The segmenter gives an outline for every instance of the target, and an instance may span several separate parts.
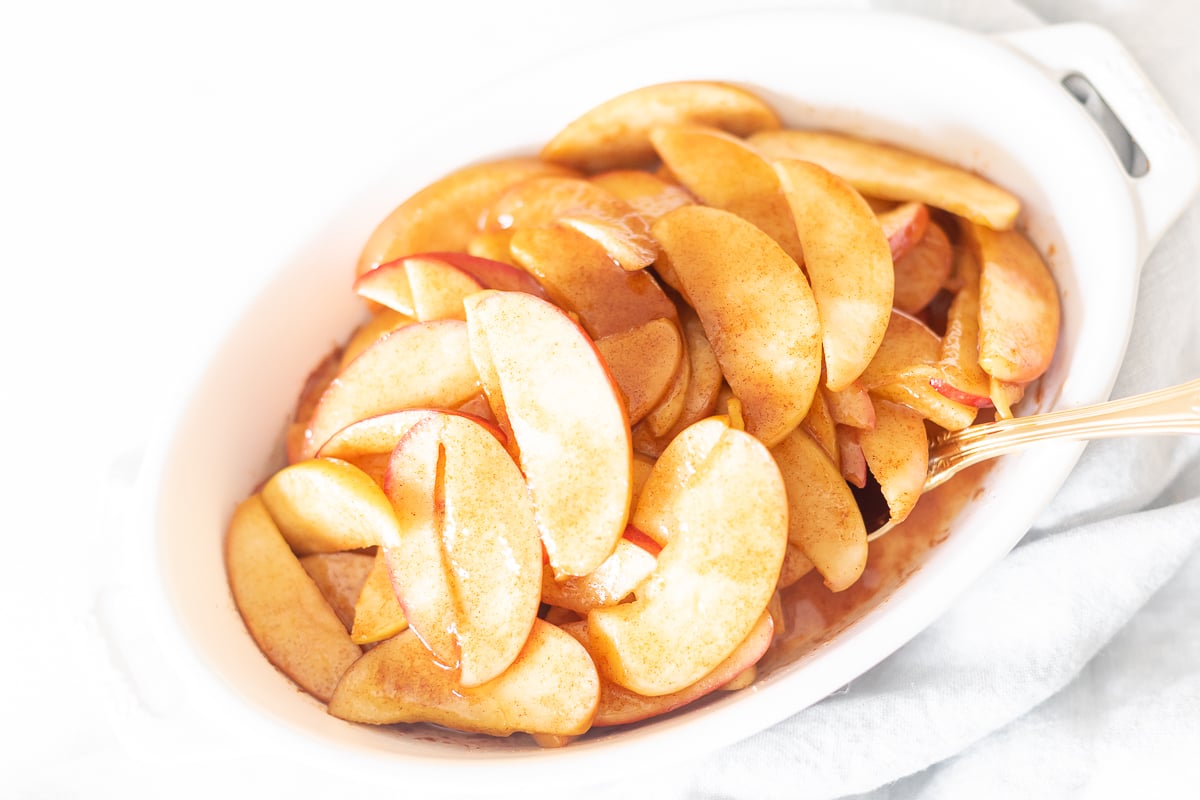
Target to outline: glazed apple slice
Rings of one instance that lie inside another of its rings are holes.
[[[612,170],[591,176],[591,181],[628,203],[647,223],[651,223],[675,208],[695,203],[695,199],[688,191],[676,183],[668,181],[651,173],[634,169]]]
[[[798,429],[770,450],[786,485],[788,505],[788,541],[799,548],[821,574],[830,591],[842,591],[857,581],[866,565],[868,544],[865,525],[853,494],[834,463],[823,449],[803,429]]]
[[[466,686],[478,686],[502,673],[517,655],[537,613],[542,571],[542,555],[536,523],[523,476],[502,445],[485,428],[460,415],[432,413],[410,429],[394,450],[384,487],[400,522],[396,544],[385,548],[389,569],[408,622],[440,661],[459,670],[459,680]]]
[[[300,564],[312,579],[348,631],[354,623],[356,601],[375,561],[372,556],[360,552],[313,553],[299,558]]]
[[[555,581],[549,573],[543,575],[542,602],[585,615],[592,608],[614,605],[629,597],[653,571],[657,556],[627,534],[619,540],[612,554],[594,571],[588,575],[569,578],[564,581]],[[642,533],[639,540],[653,546],[652,541]]]
[[[285,541],[257,494],[238,505],[231,520],[225,543],[225,564],[233,598],[251,636],[269,661],[303,689],[322,701],[329,700],[340,677],[361,655],[361,649],[352,642],[343,624]]]
[[[456,679],[456,674],[435,661],[412,632],[405,632],[377,646],[358,660],[340,681],[329,703],[329,714],[345,720],[374,724],[429,722],[463,731],[506,737],[515,732],[543,733],[568,736],[582,734],[592,725],[599,699],[599,679],[588,653],[578,641],[553,625],[537,619],[515,660],[506,672],[483,684],[467,688]]]
[[[683,355],[683,345],[678,327],[672,320],[659,318],[625,332],[613,334],[595,341],[596,347],[625,398],[630,423],[635,424],[648,414],[662,398],[671,384]]]
[[[383,220],[367,240],[358,262],[355,275],[360,275],[405,255],[430,251],[463,250],[475,233],[480,216],[512,185],[536,176],[573,174],[570,170],[538,159],[514,158],[467,166],[431,183],[407,199]]]
[[[480,290],[484,287],[471,276],[440,260],[410,257],[385,264],[360,276],[354,283],[354,291],[361,297],[422,321],[445,319],[465,319],[461,301],[468,295]]]
[[[764,613],[743,642],[723,661],[709,673],[689,686],[670,694],[651,697],[638,694],[602,678],[600,684],[600,698],[594,726],[603,727],[632,723],[665,714],[685,706],[716,690],[728,687],[733,680],[757,663],[766,652],[774,637],[774,625],[770,614]],[[586,622],[574,622],[561,627],[586,647],[588,643]]]
[[[874,408],[868,393],[860,381],[856,381],[841,391],[833,392],[826,387],[821,387],[821,393],[828,406],[831,415],[835,423],[861,429],[866,429],[874,426]]]
[[[820,317],[826,386],[834,392],[845,388],[858,378],[878,348],[888,324],[892,307],[895,280],[889,243],[869,206],[852,186],[820,166],[808,162],[783,160],[774,164],[805,253],[805,264]]]
[[[682,185],[706,205],[731,212],[747,220],[769,235],[799,264],[804,258],[791,210],[781,191],[779,179],[771,165],[742,139],[714,128],[693,125],[654,128],[649,134],[655,150]]]
[[[578,315],[581,324],[594,339],[625,332],[659,318],[675,319],[676,308],[650,273],[643,271],[627,272],[612,262],[604,248],[577,231],[558,228],[521,228],[514,233],[511,244],[512,253],[517,262],[539,281],[555,304]]]
[[[688,388],[691,382],[690,354],[685,350],[681,355],[670,385],[658,403],[634,429],[634,441],[640,452],[644,452],[652,457],[657,457],[669,442],[672,430],[679,424],[685,409]]]
[[[924,422],[917,413],[901,405],[882,400],[876,403],[876,425],[872,430],[859,432],[859,440],[869,468],[879,483],[883,495],[887,502],[892,523],[903,521],[912,510],[923,491],[928,469],[928,441]]]
[[[380,339],[398,329],[414,323],[416,320],[409,316],[388,308],[381,308],[366,321],[355,329],[343,350],[338,371],[344,370],[355,358]]]
[[[381,641],[394,635],[405,629],[408,623],[391,581],[391,575],[383,548],[380,548],[370,562],[369,571],[353,601],[353,623],[351,627],[351,639],[358,644],[366,644]]]
[[[996,416],[1000,419],[1007,419],[1013,416],[1012,406],[1019,402],[1024,396],[1025,389],[1024,385],[1001,381],[993,377],[990,382],[989,396],[996,410]]]
[[[275,473],[263,486],[261,492],[262,502],[293,551],[299,555],[350,550],[378,545],[395,537],[397,522],[386,497],[372,478],[350,463],[333,458],[314,458],[292,464]]]
[[[1052,360],[1059,334],[1060,310],[1057,288],[1045,261],[1025,236],[1017,231],[996,232],[977,225],[964,224],[963,234],[980,267],[979,332],[979,363],[988,374],[1000,380],[1013,383],[1029,383],[1042,375]]]
[[[656,222],[652,229],[663,250],[663,257],[682,284],[701,321],[727,381],[744,406],[747,430],[770,447],[797,426],[807,413],[821,375],[821,324],[811,288],[793,259],[762,231],[733,213],[700,206],[687,206],[673,211]]]
[[[979,266],[968,249],[960,249],[955,256],[955,277],[961,286],[947,312],[946,332],[941,341],[939,362],[945,377],[931,380],[931,385],[938,391],[952,400],[976,407],[990,406],[990,376],[979,366]]]
[[[773,110],[754,94],[734,86],[715,82],[687,81],[658,84],[637,89],[611,99],[593,108],[569,124],[542,148],[541,158],[594,173],[613,168],[643,166],[654,161],[654,150],[649,141],[649,131],[658,126],[686,124],[708,125],[743,137],[755,131],[778,129],[781,123]]]
[[[479,391],[477,374],[468,352],[466,326],[462,321],[446,320],[409,325],[378,341],[347,366],[321,397],[305,437],[304,456],[311,457],[335,433],[348,425],[371,416],[411,408],[455,408],[474,397]]]
[[[907,313],[916,314],[928,305],[947,282],[953,268],[953,247],[941,226],[931,222],[928,226],[924,237],[909,251],[894,261],[896,291],[893,303],[896,308]]]
[[[513,231],[510,229],[493,231],[480,231],[473,235],[467,245],[466,250],[469,255],[515,266],[515,262],[510,252],[509,245]]]
[[[626,411],[612,378],[586,334],[560,309],[528,294],[484,292],[467,299],[467,312],[472,358],[478,365],[483,387],[526,477],[549,562],[557,579],[591,573],[612,553],[626,526],[631,493],[632,448]]]
[[[789,541],[776,589],[784,589],[794,584],[814,569],[813,563],[800,548]],[[772,612],[773,617],[777,616]]]
[[[838,457],[837,461],[843,478],[850,484],[860,489],[865,488],[868,470],[866,461],[860,441],[860,434],[863,429],[838,424],[836,431],[837,435]]]
[[[502,195],[490,209],[482,225],[484,231],[495,230],[548,227],[558,225],[573,229],[599,244],[612,259],[624,269],[634,271],[649,266],[657,258],[657,245],[650,233],[648,223],[629,204],[600,185],[586,180],[560,177],[534,178],[516,185]]]
[[[833,462],[836,468],[839,464],[836,423],[823,393],[818,392],[808,413],[797,430],[803,430],[815,441]]]
[[[671,694],[695,683],[729,657],[755,626],[775,589],[787,542],[787,501],[783,482],[769,452],[752,436],[731,428],[718,417],[690,426],[668,447],[647,482],[632,524],[649,535],[664,528],[669,531],[655,568],[632,602],[589,611],[588,630],[591,652],[602,675],[632,691],[651,696]],[[694,450],[698,456],[705,442],[715,441],[695,472],[678,472],[671,451],[677,447]],[[675,487],[676,499],[658,504],[672,520],[667,526],[652,518],[648,497],[669,492],[659,484]]]
[[[771,159],[795,159],[813,162],[840,176],[864,195],[890,200],[922,202],[995,229],[1011,229],[1020,210],[1019,200],[1009,192],[970,172],[890,145],[836,133],[802,130],[778,130],[757,133],[749,137],[750,144]]]
[[[936,424],[948,430],[958,430],[974,422],[977,408],[950,399],[933,388],[932,382],[946,377],[938,362],[941,350],[940,337],[918,320],[902,312],[894,310],[882,343],[876,355],[863,374],[860,382],[872,395],[908,406]]]

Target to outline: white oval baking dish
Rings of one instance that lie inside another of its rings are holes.
[[[545,65],[399,146],[386,175],[307,242],[284,243],[279,273],[225,337],[159,428],[138,484],[138,525],[129,542],[129,600],[110,638],[145,695],[157,696],[152,730],[214,722],[249,753],[268,751],[346,771],[359,778],[493,794],[521,791],[532,780],[564,788],[611,778],[614,764],[626,775],[732,743],[811,705],[882,660],[936,618],[969,584],[1013,547],[1070,472],[1083,446],[1061,445],[1003,459],[989,474],[983,494],[956,519],[949,536],[898,589],[834,639],[763,678],[750,690],[730,694],[693,710],[552,751],[500,740],[463,746],[334,720],[272,668],[249,638],[228,594],[221,541],[232,508],[264,475],[299,386],[316,359],[351,329],[362,308],[347,286],[359,248],[380,218],[417,187],[463,163],[514,152],[531,152],[567,121],[601,100],[641,85],[676,79],[716,79],[743,84],[765,93],[793,126],[837,128],[924,151],[990,176],[1024,199],[1023,226],[1051,262],[1062,291],[1064,325],[1059,355],[1025,411],[1076,406],[1106,398],[1115,379],[1131,324],[1140,265],[1196,189],[1197,160],[1187,137],[1120,44],[1092,26],[1066,24],[993,39],[917,18],[865,12],[762,12],[648,31]],[[1098,127],[1060,83],[1068,73],[1082,73],[1095,85],[1147,154],[1150,170],[1137,181],[1127,176]]]

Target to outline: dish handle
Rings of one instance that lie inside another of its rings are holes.
[[[1144,257],[1150,251],[1188,205],[1200,185],[1200,160],[1194,142],[1124,45],[1108,30],[1090,23],[1066,23],[1002,34],[996,37],[1045,69],[1083,104],[1088,113],[1098,122],[1111,141],[1127,132],[1134,153],[1145,157],[1124,160],[1130,188],[1141,214]],[[1080,96],[1093,86],[1097,96]],[[1073,80],[1082,77],[1086,83]]]

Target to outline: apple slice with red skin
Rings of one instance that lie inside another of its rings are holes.
[[[593,726],[606,727],[636,722],[665,714],[683,707],[714,691],[727,687],[736,678],[757,663],[766,652],[774,638],[774,624],[770,614],[764,612],[747,636],[726,659],[710,672],[692,684],[674,693],[652,697],[638,694],[601,677],[599,706]],[[565,624],[561,627],[587,648],[588,638],[586,621]]]
[[[796,427],[807,413],[821,375],[820,321],[811,288],[797,264],[766,234],[733,213],[701,206],[686,206],[664,215],[652,228],[662,247],[663,257],[679,280],[698,315],[727,382],[744,405],[747,431],[770,446]]]
[[[627,415],[616,385],[587,334],[560,309],[531,295],[489,291],[472,296],[466,303],[471,353],[490,403],[527,480],[548,560],[557,579],[591,573],[612,553],[626,526],[631,495],[632,449]]]
[[[576,313],[583,328],[595,339],[625,332],[656,319],[677,317],[675,307],[651,274],[645,271],[628,272],[615,265],[602,247],[576,230],[558,228],[520,228],[515,231],[511,244],[512,253],[519,264],[538,280],[545,289],[549,299],[564,310]]]
[[[931,386],[950,399],[978,408],[991,406],[990,389],[990,376],[979,366],[979,267],[970,251],[964,248],[958,251],[955,258],[955,275],[960,287],[947,312],[946,331],[941,341],[939,362],[945,377],[931,379]]]
[[[996,229],[1011,228],[1020,210],[1020,201],[1009,192],[966,170],[886,144],[838,133],[794,129],[762,132],[749,136],[750,144],[771,159],[797,159],[816,163],[847,181],[863,194],[877,198],[904,202],[918,201]]]
[[[534,158],[512,158],[471,165],[455,171],[425,186],[394,209],[377,227],[365,244],[356,268],[356,275],[360,275],[405,255],[430,251],[456,251],[464,249],[476,232],[480,216],[512,185],[536,176],[551,175],[565,176],[574,174],[571,170]]]
[[[777,129],[781,126],[778,116],[762,99],[753,93],[732,85],[705,81],[679,81],[642,87],[608,100],[592,108],[566,126],[542,148],[541,158],[590,172],[625,167],[641,167],[653,162],[656,154],[648,136],[653,128],[665,125],[695,124],[711,126],[742,137],[759,130]]]
[[[935,223],[930,222],[923,238],[908,252],[894,261],[895,285],[894,307],[907,313],[916,314],[927,306],[946,283],[952,272],[953,258],[953,247],[943,229]]]
[[[318,457],[337,458],[353,464],[365,472],[382,485],[387,466],[392,452],[403,436],[417,423],[434,411],[460,414],[483,426],[499,440],[501,444],[507,446],[507,437],[492,421],[461,410],[429,409],[423,408],[402,410],[365,418],[349,425],[335,433],[318,451]],[[475,399],[471,399],[463,407],[477,407]]]
[[[869,468],[878,482],[889,509],[891,522],[900,522],[906,518],[923,492],[928,470],[928,440],[924,422],[918,413],[901,405],[881,400],[876,403],[877,423],[871,431],[859,431],[859,440]]]
[[[928,209],[923,203],[909,202],[876,214],[878,221],[888,242],[893,261],[897,261],[913,249],[924,237],[930,221]]]
[[[371,416],[411,408],[454,408],[473,398],[479,391],[479,378],[468,352],[466,324],[460,321],[444,320],[406,326],[377,341],[344,369],[322,395],[306,433],[303,454],[310,458],[334,434],[348,425]]]
[[[522,269],[503,261],[457,252],[431,252],[410,256],[405,259],[414,259],[435,260],[446,263],[469,275],[485,288],[506,291],[518,291],[545,298],[545,291],[537,281]],[[504,251],[508,253],[508,240],[512,237],[506,237]]]
[[[319,589],[324,597],[348,631],[353,627],[356,601],[370,573],[375,558],[362,552],[313,553],[299,558],[300,563]]]
[[[980,268],[979,331],[979,364],[989,375],[1010,383],[1028,383],[1041,376],[1049,366],[1054,354],[1059,333],[1061,311],[1055,281],[1045,261],[1025,236],[1017,231],[998,232],[966,222],[962,227],[964,240],[975,256]]]
[[[650,234],[649,225],[628,203],[598,184],[583,179],[547,177],[532,179],[516,185],[499,198],[489,211],[481,226],[484,231],[495,230],[550,227],[556,225],[573,229],[599,244],[613,261],[625,270],[634,271],[645,268],[655,261],[658,251],[657,244]]]
[[[802,429],[797,429],[770,450],[786,485],[788,505],[788,541],[801,549],[824,578],[825,584],[832,592],[842,591],[857,581],[866,565],[868,545],[865,524],[854,497],[838,468],[818,443]],[[860,431],[860,438],[867,436]]]
[[[589,648],[602,675],[639,694],[658,696],[679,691],[703,678],[732,654],[758,622],[776,586],[787,543],[787,500],[782,478],[769,452],[755,437],[731,428],[720,418],[710,418],[686,429],[666,450],[650,476],[634,515],[633,525],[651,536],[668,531],[654,570],[631,603],[592,609],[588,614]],[[696,472],[680,472],[676,466],[700,458]],[[678,447],[692,452],[692,458],[676,460],[672,451]],[[662,499],[655,505],[647,501],[653,495]],[[668,522],[663,525],[656,507]],[[706,609],[697,619],[696,608]],[[712,446],[700,457],[707,442]],[[675,498],[667,497],[674,486]]]
[[[351,639],[358,644],[369,644],[387,639],[405,629],[409,625],[391,581],[391,575],[384,549],[380,548],[372,561],[370,570],[353,603],[353,623],[351,629]]]
[[[784,160],[775,163],[783,193],[790,207],[805,256],[805,264],[820,317],[826,386],[834,392],[845,388],[859,377],[880,345],[889,320],[893,302],[895,276],[888,241],[868,204],[850,184],[819,166],[808,162]]]
[[[715,128],[691,125],[662,127],[651,130],[650,137],[656,151],[681,184],[706,205],[736,214],[768,234],[798,263],[803,263],[804,257],[791,211],[781,191],[779,179],[771,165],[742,139]]]
[[[363,298],[421,321],[444,319],[465,319],[461,299],[480,290],[484,287],[472,276],[442,260],[417,257],[408,257],[382,265],[360,276],[354,283],[354,291]]]
[[[973,422],[977,411],[975,407],[954,401],[933,388],[931,381],[945,378],[945,374],[938,364],[941,351],[941,339],[921,321],[894,309],[881,346],[859,381],[872,395],[908,406],[936,424],[948,430],[957,430],[965,427]]]
[[[284,539],[258,495],[254,495],[238,505],[230,522],[225,541],[225,565],[233,598],[251,636],[269,661],[303,689],[321,701],[329,700],[340,677],[361,655],[361,649],[354,643],[337,615]]]
[[[261,488],[262,502],[293,551],[300,555],[351,550],[378,545],[395,537],[397,522],[386,496],[370,476],[350,463],[333,458],[314,458],[292,464],[276,472]]]
[[[486,683],[470,687],[458,682],[456,673],[435,661],[412,632],[406,631],[374,648],[355,663],[338,684],[329,705],[329,714],[348,721],[376,724],[428,722],[468,732],[504,737],[516,732],[541,733],[565,736],[582,734],[592,725],[599,700],[599,678],[585,648],[574,638],[550,623],[535,619],[529,635],[509,669]]]
[[[538,611],[542,574],[542,554],[534,511],[523,476],[502,445],[483,427],[461,415],[433,412],[406,432],[393,453],[384,486],[399,521],[397,542],[385,548],[393,584],[410,625],[442,663],[459,669],[459,681],[465,686],[476,686],[495,678],[513,663]]]

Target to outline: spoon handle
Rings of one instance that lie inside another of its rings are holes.
[[[1060,440],[1086,440],[1148,434],[1200,434],[1200,378],[1174,387],[1099,404],[1055,412],[993,422],[942,435],[931,441],[928,479],[925,490],[934,488],[959,471],[975,464],[1043,441]]]

